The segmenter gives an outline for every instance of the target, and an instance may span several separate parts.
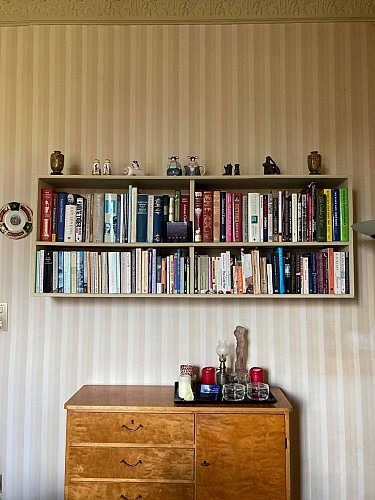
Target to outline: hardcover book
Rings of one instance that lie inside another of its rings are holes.
[[[64,240],[65,218],[65,208],[66,204],[67,194],[66,192],[59,192],[58,195],[57,219],[57,241],[59,242],[63,242]]]
[[[195,191],[194,196],[194,227],[195,241],[200,241],[202,237],[203,231],[203,191]],[[200,234],[200,239],[197,240],[197,234]]]
[[[77,199],[79,195],[70,193],[68,193],[67,196],[65,210],[65,215],[64,238],[64,242],[75,242],[76,215],[77,207]]]
[[[190,195],[185,193],[181,193],[180,215],[180,221],[185,222],[190,220]]]
[[[203,191],[203,229],[202,242],[212,242],[213,238],[213,191]]]
[[[340,214],[340,240],[345,242],[349,240],[349,217],[348,194],[348,188],[339,188],[339,192]]]
[[[318,193],[316,199],[316,241],[321,242],[327,241],[327,227],[326,222],[327,224],[326,205],[326,195],[323,193]]]
[[[148,194],[137,194],[137,204],[136,227],[136,242],[147,242],[147,229],[148,207]]]
[[[216,190],[213,193],[213,242],[220,242],[220,219],[221,215],[220,208],[221,210],[220,201],[221,195],[220,191]]]
[[[92,209],[93,215],[93,219],[92,226],[93,226],[92,233],[93,231],[92,240],[95,243],[102,243],[104,240],[104,193],[94,193],[93,198],[93,205]]]
[[[337,188],[333,188],[332,191],[332,218],[333,224],[332,222],[333,230],[332,228],[333,234],[333,241],[340,241],[341,236],[340,225],[341,216],[340,213],[340,206],[339,189]]]
[[[159,243],[163,241],[163,195],[154,195],[153,224],[153,242]]]
[[[49,188],[41,188],[41,208],[40,231],[40,241],[52,241],[52,229],[53,207],[53,197],[54,193],[53,189]]]
[[[243,216],[242,210],[243,206],[242,201],[242,193],[233,193],[232,197],[233,217],[233,242],[243,242],[242,220]]]
[[[116,242],[117,220],[117,213],[118,195],[115,193],[105,193],[104,218],[104,242],[114,243]]]
[[[248,212],[249,228],[249,242],[260,242],[260,229],[259,225],[260,213],[260,193],[248,193],[248,208],[249,214]]]

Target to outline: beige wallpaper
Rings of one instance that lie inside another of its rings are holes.
[[[34,207],[34,175],[48,175],[50,151],[61,149],[65,154],[65,173],[90,174],[93,158],[110,158],[116,175],[134,158],[151,174],[165,174],[168,156],[198,154],[210,174],[220,174],[226,162],[240,162],[243,174],[263,174],[262,162],[268,153],[276,160],[284,174],[308,174],[306,155],[316,148],[322,153],[324,173],[353,176],[356,221],[375,217],[375,176],[371,159],[375,158],[375,40],[373,23],[324,23],[320,24],[97,26],[25,26],[0,28],[0,206],[15,199]],[[9,303],[9,332],[0,334],[0,471],[3,475],[4,500],[54,500],[63,498],[65,424],[64,401],[84,383],[172,384],[177,377],[179,363],[188,361],[200,366],[218,362],[215,353],[217,338],[228,338],[233,348],[235,325],[244,325],[249,331],[249,367],[258,363],[267,370],[269,383],[282,387],[296,408],[292,417],[292,466],[293,498],[307,500],[372,500],[375,496],[375,437],[374,370],[375,363],[374,280],[375,242],[356,234],[356,300],[223,301],[122,299],[76,299],[54,300],[29,296],[30,238],[14,242],[0,235],[0,301]]]

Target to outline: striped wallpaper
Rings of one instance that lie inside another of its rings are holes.
[[[178,154],[182,160],[189,154],[198,154],[209,174],[221,174],[224,163],[239,162],[243,174],[262,174],[265,155],[272,155],[284,174],[307,174],[307,153],[318,148],[323,158],[323,173],[353,176],[355,221],[375,217],[375,141],[375,35],[373,23],[295,24],[196,26],[35,26],[0,27],[0,206],[15,199],[34,207],[34,175],[49,175],[49,154],[57,148],[65,152],[65,174],[90,174],[93,158],[110,158],[116,175],[133,159],[137,159],[148,174],[164,175],[169,155]],[[65,428],[64,402],[84,383],[172,384],[177,377],[179,363],[188,361],[201,366],[217,362],[215,349],[218,338],[227,338],[233,348],[235,325],[243,325],[249,330],[249,367],[256,364],[265,367],[270,384],[282,386],[295,408],[292,418],[292,491],[294,500],[373,500],[375,496],[375,425],[374,382],[375,360],[374,288],[375,242],[355,234],[356,268],[356,300],[210,301],[126,299],[57,300],[29,297],[30,238],[13,242],[0,234],[0,301],[9,304],[9,332],[0,334],[0,471],[3,475],[3,500],[52,500],[63,499]]]

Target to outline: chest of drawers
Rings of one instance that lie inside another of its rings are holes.
[[[279,388],[272,389],[278,401],[276,405],[173,405],[173,387],[139,386],[83,386],[65,405],[67,412],[65,500],[80,500],[86,498],[101,500],[123,499],[132,500],[200,500],[249,498],[256,491],[257,500],[286,500],[290,499],[289,444],[289,414],[292,408]]]

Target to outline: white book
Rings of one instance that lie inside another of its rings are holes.
[[[102,251],[100,256],[101,264],[101,293],[109,293],[108,271],[108,252],[104,251]]]
[[[339,251],[335,251],[334,254],[334,294],[341,294],[341,256]]]
[[[260,205],[260,193],[248,193],[248,215],[249,237],[249,242],[260,242],[260,229],[259,225]]]
[[[92,242],[92,225],[93,221],[92,219],[93,211],[92,213],[93,203],[93,194],[87,194],[86,196],[85,194],[86,200],[86,207],[85,228],[85,239],[84,241],[88,242]]]
[[[44,270],[45,254],[45,250],[40,250],[39,269],[39,292],[42,293],[44,292]]]
[[[302,241],[302,195],[301,193],[297,193],[297,241],[300,242]]]
[[[53,280],[52,287],[53,285],[52,293],[58,293],[58,251],[53,251]]]
[[[74,249],[73,251],[71,251],[70,261],[71,279],[71,293],[77,293],[77,253]]]
[[[142,249],[142,264],[141,269],[142,273],[141,288],[141,293],[143,294],[147,294],[148,292],[148,279],[149,267],[148,254],[148,250],[146,249]]]
[[[65,214],[64,237],[64,242],[75,242],[76,215],[77,205],[72,203],[70,204],[67,203],[65,207]]]
[[[138,191],[137,187],[132,187],[131,200],[131,222],[130,231],[131,237],[130,242],[135,244],[136,240],[136,233],[137,209]]]
[[[97,243],[102,243],[104,240],[104,193],[94,193],[92,203],[92,239],[90,235],[90,241]]]
[[[268,194],[268,203],[267,207],[268,213],[268,242],[273,242],[273,197],[272,192]]]
[[[262,194],[260,194],[259,197],[259,241],[262,242],[264,241],[263,220],[264,200],[264,199]]]
[[[301,286],[301,294],[305,294],[308,295],[309,293],[309,258],[304,256],[303,256],[301,260],[302,269],[301,270],[301,277],[302,281]]]
[[[292,215],[291,213],[292,221],[292,242],[297,242],[298,240],[298,194],[296,193],[292,193]]]
[[[104,219],[104,242],[115,243],[116,241],[117,219],[117,211],[118,195],[115,193],[105,193]]]
[[[65,251],[63,255],[64,255],[64,271],[63,276],[64,274],[64,280],[63,293],[71,293],[71,264],[70,259],[71,255],[70,251]]]
[[[267,263],[267,286],[268,294],[273,294],[273,270],[272,265],[271,263]]]
[[[245,294],[252,293],[254,292],[253,287],[252,263],[252,257],[251,253],[246,253],[242,252],[241,256],[242,264],[243,282],[244,292]]]
[[[142,249],[140,248],[136,248],[136,293],[139,294],[141,293],[142,285]]]
[[[108,253],[108,293],[113,294],[117,293],[118,288],[117,277],[117,262],[116,253],[118,252],[110,251]]]
[[[119,243],[123,243],[126,242],[125,237],[125,200],[126,194],[122,192],[119,196],[119,200],[118,202],[119,204],[118,215],[120,219],[118,226],[119,230],[118,241]]]
[[[340,274],[341,294],[345,294],[345,286],[346,266],[346,256],[344,251],[341,251],[340,254]]]

